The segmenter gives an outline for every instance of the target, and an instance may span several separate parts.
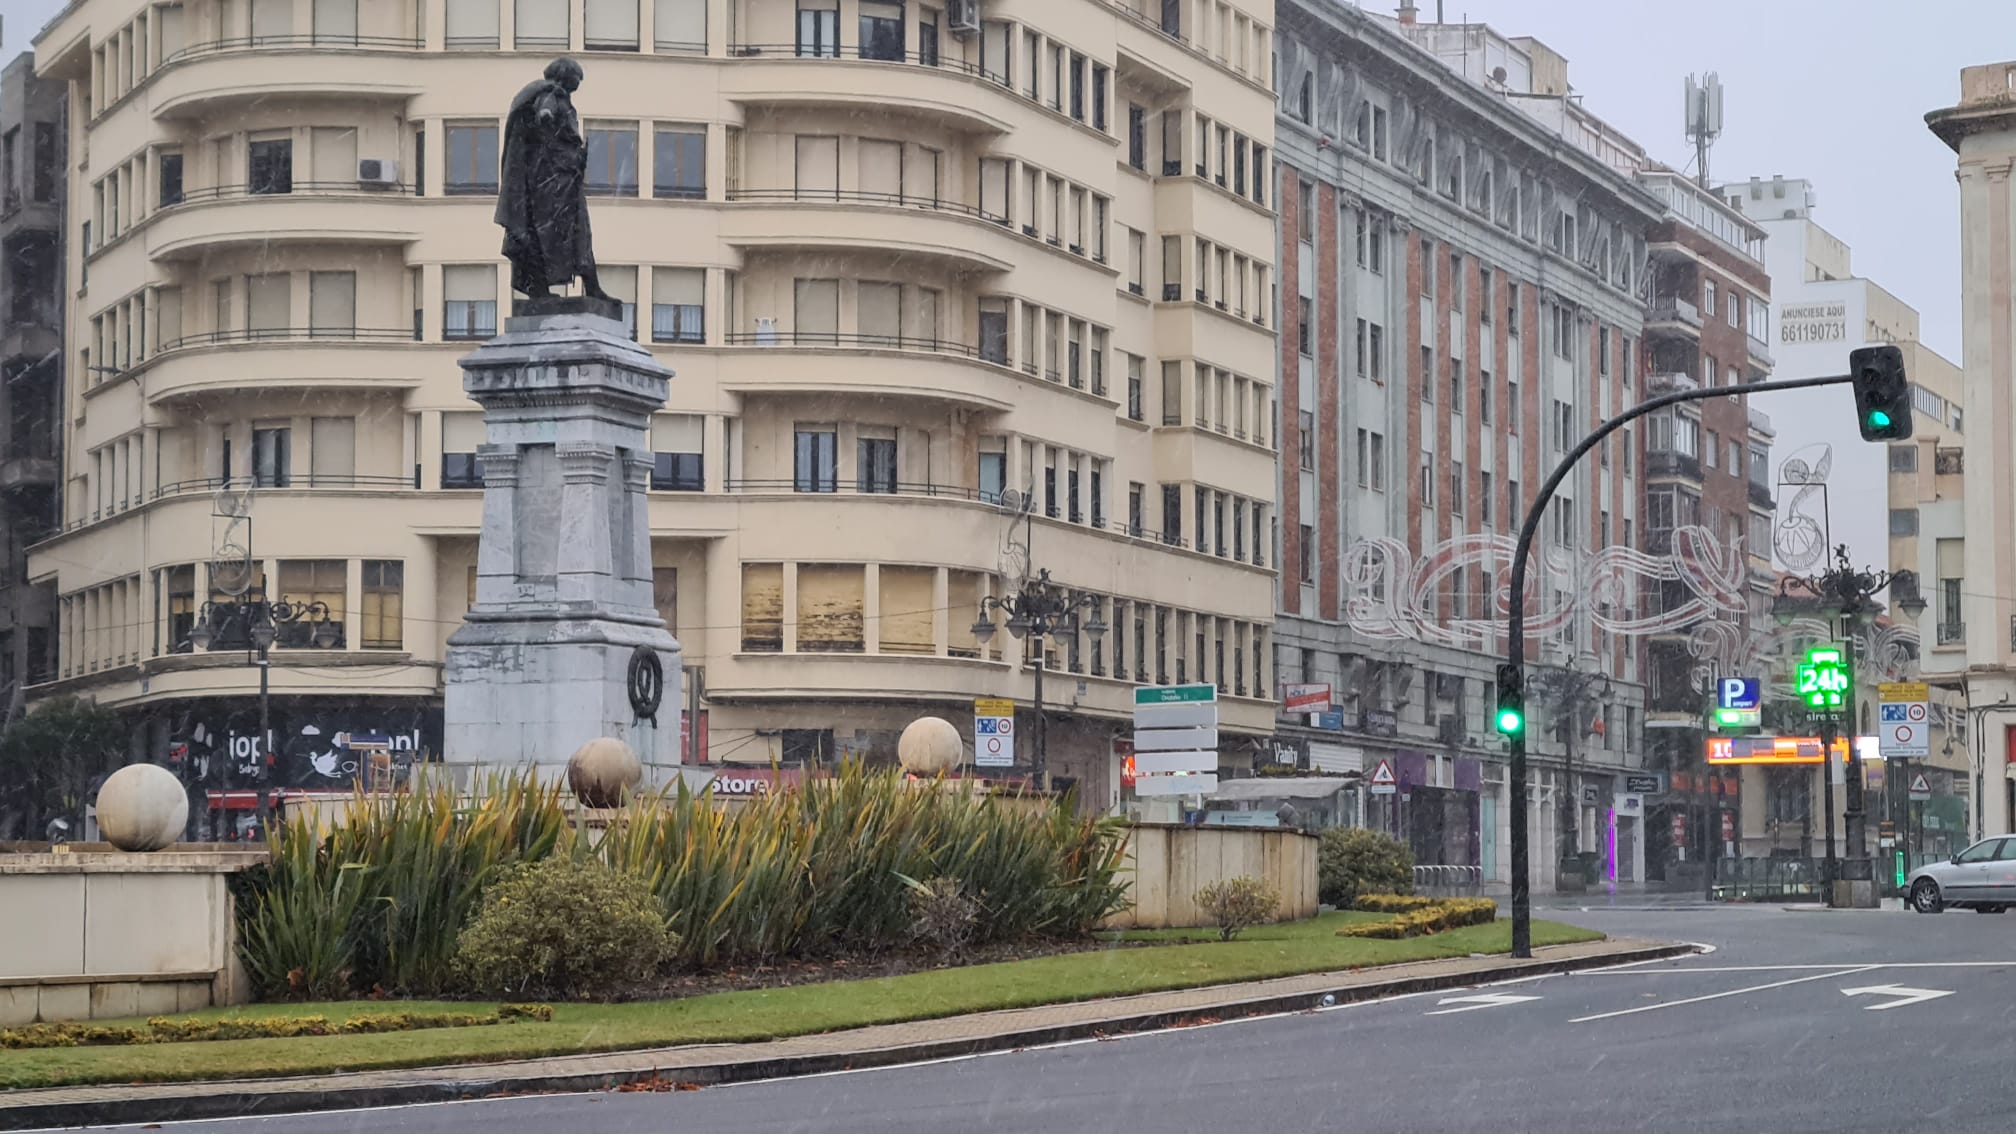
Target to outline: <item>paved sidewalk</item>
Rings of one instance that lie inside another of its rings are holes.
[[[598,1090],[639,1082],[709,1085],[889,1065],[1233,1018],[1316,1008],[1327,998],[1346,1003],[1543,974],[1665,958],[1690,953],[1688,946],[1634,939],[1612,939],[1536,949],[1533,959],[1475,956],[877,1026],[756,1043],[701,1045],[496,1063],[250,1080],[36,1089],[0,1093],[0,1131],[137,1122],[150,1123],[242,1115],[288,1113],[529,1093]]]

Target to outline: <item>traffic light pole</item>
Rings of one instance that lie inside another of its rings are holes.
[[[1559,486],[1582,457],[1617,429],[1643,416],[1672,405],[1720,397],[1849,384],[1855,375],[1841,375],[1768,381],[1735,388],[1712,387],[1676,392],[1649,399],[1608,420],[1586,436],[1561,460],[1538,491],[1521,525],[1512,560],[1508,601],[1506,665],[1511,668],[1511,693],[1523,694],[1523,670],[1525,662],[1525,594],[1528,557],[1547,508]],[[1512,925],[1512,955],[1516,958],[1531,957],[1531,918],[1526,731],[1523,715],[1507,734],[1511,802],[1510,848]],[[1501,681],[1501,702],[1505,692]]]

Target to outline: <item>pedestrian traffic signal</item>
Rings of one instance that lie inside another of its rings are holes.
[[[1821,646],[1810,649],[1796,669],[1797,692],[1810,708],[1825,711],[1843,708],[1850,683],[1850,677],[1841,648],[1832,646]]]
[[[1854,349],[1850,354],[1850,371],[1857,409],[1860,434],[1865,441],[1894,441],[1911,438],[1913,429],[1910,387],[1901,351],[1893,344]]]
[[[1497,701],[1496,730],[1508,737],[1520,734],[1524,731],[1523,699],[1523,679],[1520,667],[1505,662],[1497,667]]]

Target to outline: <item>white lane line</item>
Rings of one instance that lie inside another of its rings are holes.
[[[1955,993],[1950,990],[1921,989],[1892,984],[1839,990],[1845,995],[1853,997],[1866,995],[1900,997],[1885,1003],[1868,1005],[1863,1010],[1884,1010],[1950,996]]]
[[[1499,1006],[1507,1006],[1542,999],[1537,996],[1500,993],[1484,993],[1475,995],[1446,997],[1437,1001],[1437,1005],[1457,1004],[1462,1006],[1423,1013],[1428,1016],[1459,1013]]]
[[[1583,970],[1573,975],[1597,975],[1601,974],[1638,975],[1702,973],[1843,970],[1861,965],[1873,968],[1927,969],[1950,968],[2016,968],[2016,961],[1952,961],[1948,962],[1842,962],[1827,964],[1752,965],[1746,966],[1679,966],[1656,969],[1622,966]],[[1639,966],[1659,962],[1635,962]]]
[[[1801,983],[1849,975],[1878,969],[1880,965],[1862,966],[1836,969],[1832,971],[1674,1001],[1648,1005],[1571,1019],[1571,1023],[1587,1022],[1624,1016],[1778,988]]]

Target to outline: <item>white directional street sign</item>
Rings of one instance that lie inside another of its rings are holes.
[[[1878,733],[1880,752],[1884,759],[1921,759],[1929,756],[1929,686],[1922,682],[1893,682],[1879,685],[1880,712]]]
[[[1193,751],[1178,751],[1138,752],[1134,756],[1137,776],[1196,772],[1202,769],[1215,770],[1217,766],[1217,756],[1215,751]]]
[[[1893,985],[1879,985],[1840,990],[1844,995],[1851,996],[1873,995],[1898,998],[1884,1003],[1867,1005],[1864,1010],[1884,1010],[1918,1003],[1953,995],[1953,990],[1932,990]]]
[[[1218,785],[1218,777],[1214,774],[1196,773],[1157,775],[1137,775],[1135,793],[1140,797],[1200,795],[1214,792]]]
[[[1208,683],[1183,685],[1138,687],[1134,691],[1134,731],[1135,795],[1145,797],[1201,794],[1216,791],[1219,746],[1217,689]]]
[[[1218,730],[1214,727],[1195,727],[1142,730],[1138,728],[1135,734],[1135,751],[1216,749],[1218,742]]]
[[[1459,1004],[1464,1006],[1423,1013],[1430,1016],[1465,1012],[1500,1006],[1507,1006],[1541,999],[1537,996],[1500,993],[1485,993],[1472,995],[1444,998],[1437,1001],[1437,1005]]]
[[[975,765],[981,767],[1012,767],[1014,763],[1014,708],[1012,700],[981,698],[974,701],[975,723]]]

